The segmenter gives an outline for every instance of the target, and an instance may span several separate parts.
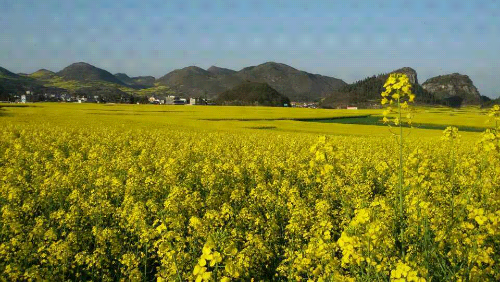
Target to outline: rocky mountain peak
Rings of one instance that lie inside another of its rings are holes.
[[[472,81],[469,76],[458,73],[451,73],[453,74],[442,75],[430,78],[423,83],[422,86],[424,89],[434,94],[438,98],[442,99],[446,99],[455,96],[462,98],[465,104],[479,104],[481,100],[481,96],[477,89],[474,85]]]
[[[391,72],[392,73],[402,73],[407,75],[409,79],[412,84],[418,84],[417,72],[412,68],[408,67],[405,67],[398,69]]]

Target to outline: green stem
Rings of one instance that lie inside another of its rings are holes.
[[[404,209],[403,204],[404,199],[403,198],[403,133],[401,109],[400,98],[398,98],[398,103],[399,125],[400,130],[399,139],[399,225],[400,230],[401,254],[403,259],[405,255],[403,235],[404,228],[403,227],[403,213]]]
[[[455,163],[455,152],[454,143],[452,139],[452,147],[451,145],[452,151],[452,156],[451,163],[452,161],[451,169],[451,173],[450,177],[451,185],[450,193],[451,197],[451,213],[452,223],[454,223],[454,189],[455,181],[454,177]]]
[[[218,281],[217,276],[218,278],[218,264],[217,262],[215,266],[215,270],[214,273],[215,271],[214,276],[215,280],[213,281]]]
[[[177,278],[179,279],[179,282],[182,282],[183,281],[178,268],[176,256],[176,251],[174,250],[173,256],[175,269],[176,269]],[[171,243],[170,244],[170,248],[173,249],[173,247]]]

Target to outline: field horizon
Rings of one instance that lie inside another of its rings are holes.
[[[61,124],[77,121],[90,125],[95,122],[102,124],[117,122],[138,124],[142,126],[161,127],[202,128],[208,130],[226,130],[267,129],[279,132],[296,132],[332,135],[351,135],[382,136],[390,134],[389,130],[382,120],[382,109],[360,109],[356,110],[336,109],[282,108],[259,106],[227,106],[153,105],[99,104],[59,103],[30,103],[26,104],[0,104],[5,118],[11,122],[17,122],[38,121],[41,116],[46,117],[47,121]],[[475,135],[474,132],[481,132],[488,128],[488,108],[482,109],[477,106],[471,106],[460,108],[417,106],[415,110],[415,116],[413,128],[408,131],[422,132],[424,136],[439,136],[446,127],[454,126],[467,135]]]

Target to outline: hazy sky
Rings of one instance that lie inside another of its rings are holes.
[[[406,66],[416,69],[420,83],[429,77],[456,72],[469,75],[483,96],[498,97],[500,92],[500,0],[430,1],[424,0],[366,1],[346,0],[340,1],[246,0],[174,0],[152,1],[107,1],[99,0],[67,1],[39,0],[30,1],[16,0],[0,0],[0,66],[15,72],[30,73],[44,67],[57,72],[73,62],[84,61],[114,73],[124,72],[131,76],[148,75],[159,77],[174,69],[192,65],[207,68],[213,65],[239,70],[244,67],[271,61],[281,62],[309,72],[332,76],[351,82],[375,74],[386,72]]]

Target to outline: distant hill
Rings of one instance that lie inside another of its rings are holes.
[[[146,88],[149,87],[154,87],[155,85],[155,77],[151,76],[140,76],[136,77],[133,77],[131,78],[132,80],[135,84],[145,86]]]
[[[208,71],[208,72],[215,75],[230,75],[236,73],[236,71],[230,69],[217,67],[216,66],[212,66],[206,70]]]
[[[234,78],[231,76],[228,77],[224,75],[222,76],[216,75],[201,68],[194,66],[190,66],[185,68],[175,70],[156,80],[157,83],[168,86],[177,93],[183,96],[190,96],[214,98],[220,93],[243,82],[240,78]]]
[[[474,85],[472,81],[467,75],[463,75],[458,73],[451,73],[453,74],[442,75],[428,79],[422,85],[423,88],[436,96],[436,98],[444,100],[451,99],[462,99],[464,104],[476,105],[481,104],[481,96],[477,89]]]
[[[236,75],[243,79],[258,82],[263,82],[267,83],[272,87],[284,95],[288,97],[293,101],[312,101],[317,100],[348,84],[339,79],[331,77],[313,74],[298,70],[285,64],[273,62],[268,62],[260,65],[248,67],[239,71]]]
[[[137,89],[142,89],[147,88],[154,87],[155,79],[154,77],[150,76],[130,77],[127,74],[123,73],[118,73],[113,75],[128,86]]]
[[[28,75],[30,77],[36,79],[48,79],[52,78],[57,75],[53,72],[49,70],[43,69],[41,69],[37,71]]]
[[[409,67],[404,67],[393,71],[388,74],[380,75],[379,77],[384,80],[385,80],[388,78],[389,74],[396,73],[401,73],[407,75],[411,84],[414,85],[418,84],[419,83],[418,80],[417,73],[413,68]]]
[[[2,85],[3,91],[7,93],[23,94],[28,90],[34,90],[43,88],[43,86],[37,82],[37,81],[26,76],[19,75],[12,72],[4,68],[0,67],[0,85]]]
[[[347,84],[344,81],[331,77],[313,74],[298,70],[287,65],[273,62],[268,62],[260,65],[244,68],[240,71],[236,71],[213,66],[206,70],[193,66],[181,69],[175,70],[158,79],[157,82],[163,85],[166,85],[181,94],[195,96],[206,96],[210,98],[216,97],[220,93],[247,81],[266,83],[278,91],[292,100],[303,101],[309,101],[318,100],[322,97]]]
[[[126,84],[131,85],[135,84],[135,83],[127,74],[123,73],[118,73],[114,74],[114,76],[121,81]]]
[[[14,95],[21,95],[26,94],[26,91],[31,91],[38,95],[45,93],[61,93],[66,90],[56,87],[46,86],[39,80],[32,77],[32,75],[19,75],[11,72],[5,69],[0,67],[0,100],[9,100],[14,99]],[[45,70],[47,75],[48,75],[50,71]],[[39,76],[42,72],[38,71]]]
[[[186,80],[189,82],[194,81],[197,79],[204,79],[213,75],[211,73],[199,67],[195,66],[189,66],[184,68],[175,70],[170,72],[157,80],[158,82],[174,84],[182,84],[183,81]]]
[[[96,67],[87,63],[80,62],[72,64],[60,71],[56,73],[59,77],[61,77],[66,80],[71,80],[87,82],[90,81],[100,81],[113,83],[121,85],[126,85],[126,84],[107,71]]]
[[[218,95],[216,102],[217,104],[226,105],[250,105],[273,106],[282,106],[286,104],[290,105],[290,99],[287,97],[281,94],[266,83],[250,82],[246,82],[237,86]]]
[[[60,72],[56,73],[45,69],[41,69],[29,75],[20,76],[0,67],[0,87],[1,91],[0,100],[11,100],[20,95],[24,94],[29,90],[33,92],[36,97],[33,101],[42,101],[50,96],[44,95],[61,94],[69,94],[88,97],[99,96],[101,101],[114,102],[123,102],[141,100],[137,97],[146,95],[171,93],[168,87],[162,86],[157,87],[154,85],[155,77],[147,76],[130,78],[133,85],[129,85],[120,81],[108,72],[85,63],[77,63],[69,66]]]
[[[345,86],[336,91],[333,92],[320,102],[320,106],[326,108],[346,107],[350,105],[353,106],[371,107],[380,105],[381,93],[386,90],[383,86],[391,73],[403,73],[407,75],[412,85],[412,92],[416,94],[416,102],[423,103],[433,103],[435,99],[432,94],[428,92],[419,85],[416,71],[413,68],[405,67],[385,74],[374,75],[372,76]]]
[[[5,77],[16,78],[20,76],[20,75],[14,73],[4,68],[0,67],[0,77]]]

